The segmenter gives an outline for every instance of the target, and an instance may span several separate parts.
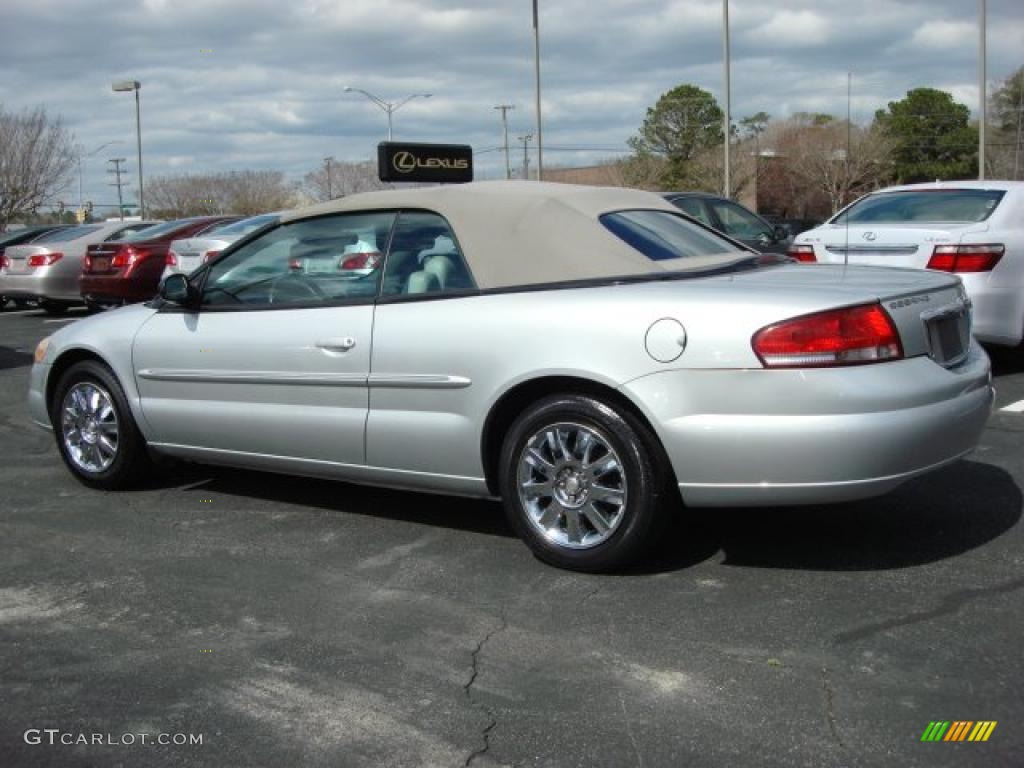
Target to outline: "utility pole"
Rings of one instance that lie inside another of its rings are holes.
[[[325,157],[324,161],[326,168],[326,179],[327,199],[329,200],[333,199],[332,190],[331,167],[331,157]]]
[[[126,171],[122,169],[121,164],[126,162],[126,158],[112,158],[107,161],[115,166],[107,171],[114,173],[116,180],[108,184],[117,187],[119,206],[119,214],[122,221],[124,220],[124,211],[122,189],[123,183],[121,177]]]
[[[523,180],[529,180],[529,163],[528,144],[533,138],[533,134],[526,134],[526,135],[518,137],[518,141],[522,142],[523,146]]]
[[[978,180],[985,180],[986,119],[987,105],[987,74],[986,27],[987,23],[986,0],[979,0],[979,155]]]
[[[724,132],[725,136],[724,149],[724,161],[723,196],[727,198],[731,197],[731,160],[730,156],[731,134],[731,93],[729,10],[729,0],[723,0],[723,12],[724,82],[725,103],[724,116]]]
[[[514,105],[506,104],[494,106],[495,111],[500,109],[503,128],[504,142],[504,149],[506,169],[506,179],[511,179],[510,151],[508,129],[507,114],[508,110],[515,109]]]
[[[844,193],[841,205],[845,205],[847,201],[846,198],[850,188],[851,149],[852,121],[852,72],[848,70],[847,77],[847,112],[846,141]]]

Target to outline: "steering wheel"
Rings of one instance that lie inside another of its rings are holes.
[[[269,288],[268,303],[273,304],[278,293],[280,286],[287,285],[289,291],[293,288],[300,288],[316,299],[327,299],[328,297],[316,283],[307,279],[305,276],[292,272],[280,276],[272,280]],[[300,296],[299,300],[305,296]]]

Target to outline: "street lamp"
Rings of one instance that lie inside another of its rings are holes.
[[[412,94],[396,102],[389,102],[363,89],[346,86],[343,89],[344,92],[356,92],[362,94],[385,112],[388,118],[388,140],[391,141],[393,136],[393,124],[392,117],[393,113],[410,101],[416,98],[429,98],[433,95],[429,93],[420,93]]]
[[[90,152],[86,154],[82,154],[83,146],[78,144],[78,158],[77,158],[79,181],[79,209],[83,209],[83,169],[82,162],[83,158],[87,158],[93,156],[103,149],[118,143],[123,143],[119,140],[115,140],[101,145]]]
[[[112,90],[115,92],[127,92],[134,91],[135,95],[136,113],[137,145],[138,182],[139,190],[139,201],[140,215],[144,220],[146,216],[143,191],[142,153],[141,132],[140,105],[139,93],[141,88],[141,82],[133,80],[131,81],[120,81],[112,84]]]

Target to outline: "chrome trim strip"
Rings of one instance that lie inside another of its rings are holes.
[[[824,246],[828,252],[839,254],[852,253],[860,254],[871,253],[877,253],[889,255],[911,255],[917,253],[920,248],[916,245],[853,245],[847,246],[839,244],[829,244]]]
[[[369,383],[370,387],[391,388],[430,389],[457,389],[469,387],[472,379],[460,376],[425,374],[370,374]]]
[[[210,383],[227,383],[353,387],[366,387],[368,375],[359,373],[316,373],[265,371],[251,371],[233,372],[214,370],[158,369],[141,369],[136,373],[140,378],[159,381],[180,381]]]

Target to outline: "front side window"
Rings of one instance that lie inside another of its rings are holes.
[[[731,243],[700,227],[682,216],[659,210],[630,210],[601,215],[600,221],[608,230],[652,260],[658,261],[662,260],[720,255],[748,255],[749,251],[741,250]]]
[[[312,306],[375,298],[380,281],[382,262],[380,255],[385,249],[395,220],[394,212],[341,214],[287,223],[270,230],[238,249],[229,253],[211,265],[203,287],[202,306],[228,308],[295,306]]]
[[[835,225],[882,222],[918,222],[973,223],[983,221],[989,217],[1001,201],[1005,193],[1001,190],[963,189],[927,189],[898,191],[874,194],[860,200],[834,218],[831,223]]]
[[[772,233],[759,218],[737,204],[722,200],[713,200],[709,203],[722,223],[723,231],[730,236],[743,240],[772,239]]]
[[[475,284],[456,240],[446,220],[440,215],[428,212],[408,211],[399,215],[385,269],[381,294],[387,296],[435,294],[459,292],[475,289]]]

